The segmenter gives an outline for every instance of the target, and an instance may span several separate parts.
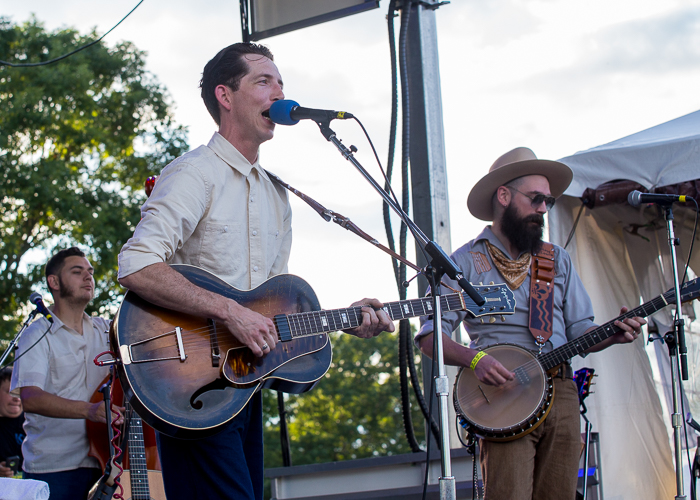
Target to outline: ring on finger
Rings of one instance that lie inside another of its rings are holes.
[[[261,348],[263,350],[269,349],[269,347],[267,343],[266,343],[262,345]]]

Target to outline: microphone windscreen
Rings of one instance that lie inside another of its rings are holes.
[[[41,300],[42,298],[42,297],[39,293],[35,292],[34,292],[30,295],[29,299],[31,303],[36,304],[37,300]]]
[[[299,104],[292,100],[280,100],[274,102],[269,109],[269,117],[274,123],[282,125],[294,125],[300,121],[291,118],[291,113],[292,109],[299,106]]]
[[[642,194],[640,191],[636,190],[629,192],[628,199],[628,204],[634,207],[638,207],[641,203],[640,199]]]

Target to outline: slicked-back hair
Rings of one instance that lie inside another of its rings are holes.
[[[77,247],[70,247],[70,248],[59,251],[50,258],[45,267],[45,276],[56,275],[60,274],[66,258],[73,256],[86,257],[85,253]]]
[[[252,43],[235,43],[223,49],[205,65],[200,83],[201,94],[207,109],[217,125],[220,125],[220,113],[219,104],[215,94],[215,88],[219,85],[225,85],[235,92],[239,87],[241,79],[249,72],[249,67],[245,59],[244,55],[256,55],[274,60],[271,51],[265,46]]]

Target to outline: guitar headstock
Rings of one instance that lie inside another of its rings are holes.
[[[696,278],[683,284],[681,288],[681,302],[687,302],[696,299],[700,297],[700,278]]]
[[[574,377],[578,390],[579,401],[580,405],[586,397],[591,394],[590,389],[594,375],[595,370],[591,368],[581,368],[575,372]]]
[[[466,293],[461,293],[466,305],[466,309],[472,316],[476,318],[484,316],[505,315],[514,314],[516,303],[513,293],[506,284],[477,285],[473,286],[476,290],[486,301],[482,306],[477,306],[473,301]]]

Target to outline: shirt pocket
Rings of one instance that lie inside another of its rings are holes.
[[[201,240],[199,255],[199,266],[223,277],[234,275],[239,268],[246,266],[249,259],[246,235],[241,234],[241,224],[233,221],[222,221],[218,222],[206,222],[204,234]]]

